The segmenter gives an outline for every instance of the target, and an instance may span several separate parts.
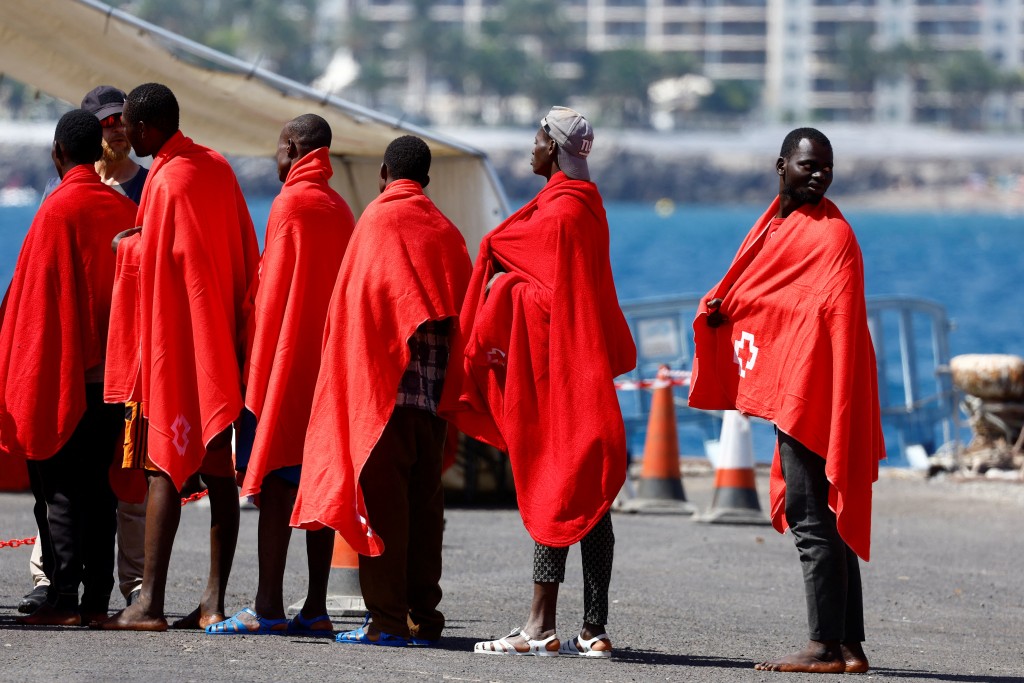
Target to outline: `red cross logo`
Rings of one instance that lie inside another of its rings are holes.
[[[505,361],[506,355],[504,352],[497,348],[492,348],[486,355],[489,364],[496,366],[504,367],[506,363]]]
[[[741,377],[745,377],[746,371],[754,368],[759,349],[755,344],[753,334],[743,331],[740,339],[734,342],[734,361],[739,365],[739,373]]]

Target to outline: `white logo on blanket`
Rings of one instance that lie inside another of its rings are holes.
[[[753,370],[759,349],[755,344],[753,334],[743,331],[739,340],[734,341],[734,361],[739,367],[739,373],[741,377],[745,377],[747,370]],[[744,349],[749,346],[748,350]]]
[[[174,436],[172,440],[172,444],[178,452],[180,456],[184,456],[186,450],[189,442],[188,437],[190,430],[190,425],[183,415],[179,414],[175,421],[171,424],[171,429]]]

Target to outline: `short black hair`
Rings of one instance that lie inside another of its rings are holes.
[[[135,88],[128,94],[125,104],[134,122],[141,121],[157,129],[169,137],[179,130],[179,105],[173,93],[167,86],[157,83],[146,83]]]
[[[92,164],[102,157],[102,128],[99,121],[94,114],[82,109],[74,109],[64,114],[57,123],[53,139],[59,144],[65,160],[74,164]]]
[[[395,139],[388,146],[384,154],[384,162],[387,167],[392,179],[410,179],[425,185],[428,180],[431,161],[430,147],[420,138],[412,135],[406,135]]]
[[[288,129],[297,146],[309,150],[314,150],[323,147],[330,147],[332,140],[332,131],[327,121],[319,115],[309,113],[298,116],[287,124]]]
[[[827,147],[831,150],[832,146],[830,141],[823,133],[816,129],[808,127],[801,127],[793,130],[785,136],[779,156],[785,158],[789,157],[797,148],[801,140],[807,139]]]

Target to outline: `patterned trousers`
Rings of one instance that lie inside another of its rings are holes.
[[[614,551],[614,535],[610,512],[608,512],[598,523],[580,542],[584,585],[584,623],[604,626],[607,623],[608,613],[608,594],[612,571]],[[533,577],[535,583],[564,583],[564,578],[568,547],[551,547],[535,542]]]

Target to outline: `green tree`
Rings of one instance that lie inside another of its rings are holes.
[[[984,100],[991,94],[1004,88],[1010,83],[996,65],[980,51],[972,50],[949,55],[938,67],[938,84],[949,94],[950,122],[955,129],[979,129],[982,125],[981,111]]]
[[[760,85],[754,82],[741,80],[724,80],[714,82],[714,90],[700,101],[700,110],[705,112],[732,116],[743,115],[752,111],[759,100],[761,89]]]
[[[874,94],[877,81],[885,69],[883,55],[871,45],[874,32],[873,24],[861,23],[850,25],[837,36],[836,49],[834,57],[840,81],[851,94],[856,104],[853,113],[854,120],[869,121],[874,117]]]

